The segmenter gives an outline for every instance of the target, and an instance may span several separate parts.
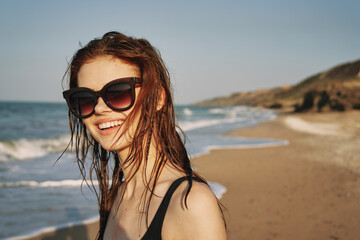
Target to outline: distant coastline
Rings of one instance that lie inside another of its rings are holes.
[[[286,110],[292,112],[302,112],[313,111],[320,112],[339,111],[360,110],[360,60],[354,61],[338,65],[327,70],[313,75],[295,85],[291,86],[287,85],[270,89],[261,89],[249,92],[243,92],[233,93],[229,96],[219,97],[198,102],[193,105],[198,106],[230,106],[245,105],[253,107],[259,107]]]

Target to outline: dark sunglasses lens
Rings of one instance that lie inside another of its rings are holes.
[[[95,96],[89,92],[84,92],[78,92],[73,94],[70,98],[71,105],[73,110],[80,116],[85,116],[90,114],[93,110],[97,100]]]
[[[128,108],[132,103],[133,99],[133,93],[132,89],[130,85],[125,83],[121,83],[110,86],[107,90],[106,93],[106,97],[109,104],[113,107],[120,110]]]

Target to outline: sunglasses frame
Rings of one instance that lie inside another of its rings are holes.
[[[141,78],[133,77],[127,77],[125,78],[121,78],[113,80],[106,84],[101,90],[97,91],[84,87],[80,87],[72,88],[63,92],[63,96],[65,99],[70,110],[76,117],[80,118],[80,119],[89,117],[95,113],[95,108],[98,102],[100,96],[108,107],[115,111],[125,111],[129,109],[134,105],[135,99],[135,89],[136,87],[140,87],[142,83],[142,79]],[[117,108],[111,105],[106,97],[106,93],[109,87],[120,83],[127,84],[130,86],[131,90],[131,102],[128,107],[122,108]],[[93,110],[89,114],[81,116],[77,112],[75,108],[74,110],[71,104],[71,96],[78,92],[86,92],[91,93],[94,97],[94,105]]]

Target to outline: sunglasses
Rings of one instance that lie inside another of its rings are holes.
[[[129,77],[127,78],[122,78],[114,80],[106,84],[102,89],[98,91],[94,91],[88,88],[82,87],[73,88],[63,92],[63,96],[66,100],[67,103],[70,110],[76,117],[81,118],[86,118],[90,116],[95,113],[95,107],[98,101],[98,98],[101,97],[107,106],[113,110],[118,111],[125,111],[131,108],[135,101],[135,88],[140,86],[142,82],[142,79],[134,77]]]

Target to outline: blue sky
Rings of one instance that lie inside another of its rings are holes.
[[[360,58],[360,1],[350,0],[317,0],[280,1],[276,0],[230,1],[195,1],[147,1],[96,1],[0,0],[0,100],[33,101],[63,101],[61,93],[65,86],[61,81],[67,65],[73,54],[79,47],[79,42],[85,44],[90,40],[112,30],[119,31],[132,36],[146,38],[160,51],[171,73],[176,104],[186,104],[218,96],[228,95],[234,92],[245,91],[296,83],[311,75],[341,63],[352,61]]]

